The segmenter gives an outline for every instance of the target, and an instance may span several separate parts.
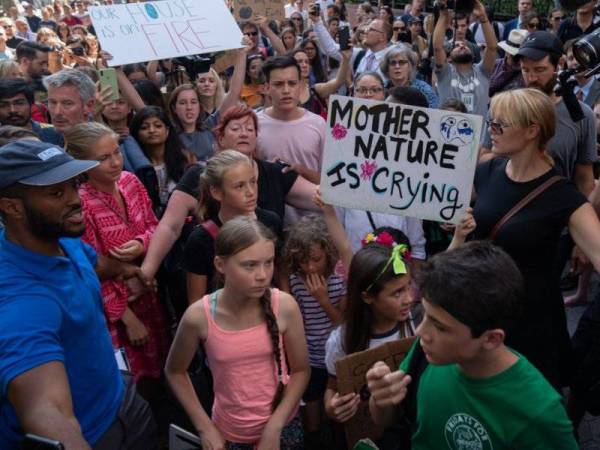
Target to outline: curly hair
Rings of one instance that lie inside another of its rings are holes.
[[[338,252],[330,236],[324,219],[319,216],[311,215],[302,218],[291,227],[288,231],[288,236],[285,242],[283,250],[283,263],[290,274],[300,271],[300,265],[309,259],[312,247],[317,246],[323,250],[326,256],[326,267],[325,276],[331,275],[339,258]]]

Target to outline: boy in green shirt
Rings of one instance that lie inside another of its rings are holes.
[[[455,450],[549,449],[578,450],[571,424],[561,403],[561,398],[539,371],[522,356],[504,345],[505,338],[518,313],[523,283],[521,275],[514,262],[505,252],[487,242],[471,242],[451,251],[440,253],[424,264],[419,281],[425,313],[423,321],[417,329],[418,340],[400,366],[400,370],[392,372],[384,362],[377,362],[366,375],[371,396],[369,406],[374,422],[387,427],[396,420],[397,406],[405,399],[411,378],[406,372],[420,344],[428,363],[421,373],[416,388],[416,417],[412,427],[412,450]]]

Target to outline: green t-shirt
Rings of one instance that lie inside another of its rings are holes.
[[[524,356],[518,355],[519,359],[513,366],[495,376],[484,379],[470,379],[464,375],[456,364],[441,366],[429,364],[421,375],[417,392],[417,422],[413,425],[412,450],[465,450],[544,449],[577,450],[578,446],[574,438],[572,425],[567,416],[558,394],[535,367]],[[407,371],[415,346],[419,344],[418,339],[400,366],[400,370]]]

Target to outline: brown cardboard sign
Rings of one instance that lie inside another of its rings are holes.
[[[381,346],[346,356],[336,361],[337,387],[339,394],[343,395],[353,392],[357,393],[362,397],[356,414],[350,420],[345,423],[345,429],[348,448],[352,448],[358,440],[365,438],[376,439],[380,436],[383,430],[372,422],[368,405],[369,395],[366,379],[366,372],[378,361],[383,361],[388,364],[391,370],[397,370],[400,364],[414,343],[415,338],[412,337],[386,343]]]
[[[255,20],[257,16],[263,16],[267,18],[267,20],[284,20],[284,0],[235,0],[234,13],[235,19],[238,21],[244,21]]]

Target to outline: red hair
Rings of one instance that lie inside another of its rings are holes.
[[[258,119],[256,114],[254,110],[245,105],[240,104],[229,108],[221,115],[219,120],[215,127],[213,128],[213,132],[217,140],[224,136],[224,130],[229,123],[234,120],[238,120],[247,117],[251,117],[257,134],[258,134]]]

